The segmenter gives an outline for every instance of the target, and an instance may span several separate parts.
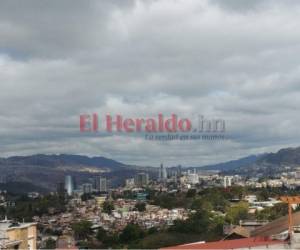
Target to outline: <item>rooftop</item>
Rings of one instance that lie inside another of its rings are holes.
[[[249,238],[233,240],[228,240],[212,242],[205,243],[201,242],[198,242],[181,245],[171,247],[163,248],[164,249],[236,249],[245,248],[260,247],[274,245],[281,245],[286,243],[284,241],[274,240],[269,239],[271,238],[263,237],[252,237],[254,238]]]
[[[0,231],[5,231],[17,228],[24,228],[34,225],[36,225],[36,223],[15,223],[15,224],[10,221],[6,220],[2,221],[0,221]]]

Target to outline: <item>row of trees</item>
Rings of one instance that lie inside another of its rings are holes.
[[[74,233],[75,238],[79,243],[80,247],[86,247],[88,246],[94,248],[110,248],[108,247],[120,248],[125,246],[145,237],[148,233],[149,234],[153,233],[153,230],[146,231],[142,229],[139,225],[134,223],[130,223],[119,233],[111,233],[106,231],[102,227],[98,229],[96,233],[91,230],[92,223],[84,220],[79,222],[72,224],[72,229]]]
[[[15,199],[13,203],[13,206],[9,206],[5,209],[0,209],[1,217],[8,216],[8,218],[17,220],[18,221],[22,221],[31,222],[33,217],[37,215],[40,216],[44,214],[53,213],[60,213],[66,211],[66,201],[63,196],[55,195],[45,195],[47,196],[40,197],[33,199],[26,196],[21,196]]]

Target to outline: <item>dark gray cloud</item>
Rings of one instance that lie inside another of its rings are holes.
[[[276,150],[281,147],[297,145],[300,135],[298,131],[298,108],[300,104],[300,66],[298,56],[300,52],[300,36],[298,29],[300,22],[300,7],[297,1],[217,1],[180,0],[144,1],[70,1],[20,1],[8,0],[0,2],[0,147],[2,155],[42,153],[76,153],[107,156],[126,162],[146,165],[157,164],[162,161],[168,164],[188,164],[199,165],[228,160],[254,153]],[[87,136],[79,133],[78,115],[87,112],[97,112],[101,115],[120,113],[128,117],[147,117],[162,113],[167,114],[176,113],[182,116],[191,117],[197,113],[210,117],[220,117],[226,120],[230,140],[222,142],[148,142],[139,136],[113,135]]]
[[[268,0],[253,0],[249,1],[245,0],[228,0],[224,1],[220,0],[211,0],[211,3],[216,4],[222,8],[223,8],[226,10],[232,11],[243,12],[259,11],[259,8],[261,8],[265,6],[266,4],[272,2]],[[274,0],[272,4],[276,4],[276,0],[275,2]]]
[[[277,7],[298,5],[299,3],[298,1],[292,0],[281,1],[275,0],[253,0],[249,1],[245,0],[225,0],[227,1],[219,0],[210,0],[211,3],[217,5],[225,10],[230,11],[243,13],[252,12],[266,11],[266,10],[271,8],[275,6]]]

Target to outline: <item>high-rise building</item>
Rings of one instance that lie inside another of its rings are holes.
[[[224,176],[223,183],[223,187],[225,188],[233,186],[232,185],[232,181],[233,177],[231,176]]]
[[[177,170],[177,176],[180,177],[181,177],[182,173],[182,166],[180,165],[178,165]]]
[[[64,195],[66,191],[65,188],[65,184],[63,182],[59,182],[57,185],[57,193],[60,195]]]
[[[163,164],[160,165],[159,174],[159,181],[165,181],[167,178],[167,171]]]
[[[102,192],[107,192],[108,190],[107,185],[108,187],[107,183],[107,179],[102,177],[101,179],[100,177],[100,187],[99,191]]]
[[[72,177],[73,176],[67,175],[65,178],[65,189],[68,195],[71,196],[73,194],[74,190],[74,181]]]
[[[82,187],[82,191],[84,194],[88,194],[92,193],[92,191],[93,187],[91,183],[85,183],[80,187]]]
[[[137,187],[144,187],[148,185],[149,181],[149,175],[146,173],[140,173],[136,175],[134,179],[134,182]]]
[[[133,188],[134,186],[134,178],[128,178],[130,179],[126,179],[125,182],[125,187],[128,188]]]
[[[95,177],[95,187],[98,192],[107,192],[108,190],[108,182],[106,178],[98,175],[98,176]]]
[[[195,184],[199,183],[199,178],[198,174],[194,173],[188,173],[187,176],[187,183],[191,184]]]

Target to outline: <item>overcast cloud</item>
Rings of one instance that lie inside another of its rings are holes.
[[[285,0],[279,1],[206,0],[100,1],[96,0],[82,1],[73,0],[29,1],[4,0],[0,2],[0,146],[1,156],[24,155],[39,153],[67,153],[105,156],[127,163],[156,166],[161,162],[170,165],[180,164],[197,166],[235,159],[247,155],[273,151],[289,146],[299,146],[300,68],[300,1]],[[183,117],[190,117],[196,114],[226,119],[228,140],[215,142],[195,141],[152,142],[144,140],[142,136],[130,135],[108,135],[100,133],[95,136],[79,133],[79,114],[97,112],[101,115],[119,113],[126,117],[149,117],[162,113],[167,116],[175,113]]]

